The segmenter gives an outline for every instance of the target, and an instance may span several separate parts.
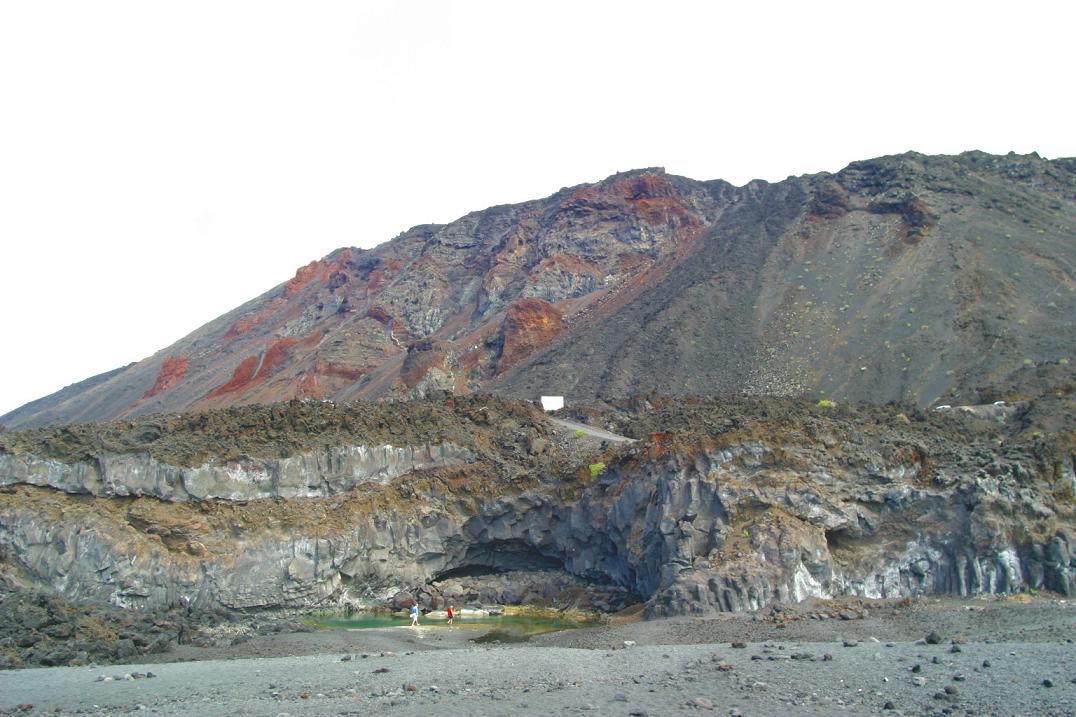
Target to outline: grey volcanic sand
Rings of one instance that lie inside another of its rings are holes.
[[[1039,599],[1027,604],[992,599],[965,601],[922,601],[911,607],[883,606],[866,610],[863,619],[811,619],[812,605],[799,606],[783,629],[757,615],[724,615],[714,618],[684,618],[618,625],[546,635],[518,645],[480,646],[469,641],[483,630],[435,625],[258,638],[225,650],[179,648],[162,659],[197,661],[122,666],[40,668],[0,673],[0,711],[40,715],[59,707],[60,714],[259,715],[527,715],[572,714],[617,715],[742,714],[746,716],[809,715],[1076,715],[1076,614],[1068,601]],[[156,673],[154,678],[98,681],[101,676],[122,676],[136,671]],[[921,642],[931,630],[943,638],[937,645]],[[745,648],[732,648],[733,640],[748,642]]]

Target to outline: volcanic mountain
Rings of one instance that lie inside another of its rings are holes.
[[[555,393],[579,400],[610,399],[638,393],[800,395],[869,402],[964,403],[1033,394],[1072,380],[1069,358],[1076,336],[1076,160],[970,152],[957,156],[900,155],[853,163],[842,171],[734,186],[721,180],[697,181],[650,168],[621,173],[597,183],[566,188],[544,199],[471,213],[447,225],[420,225],[373,249],[342,248],[299,269],[292,279],[202,327],[151,357],[37,400],[0,418],[8,428],[309,398],[341,400],[421,396],[432,391],[491,392],[524,399]]]

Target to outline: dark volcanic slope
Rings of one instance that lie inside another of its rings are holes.
[[[678,393],[711,393],[744,390],[752,376],[759,344],[754,305],[762,286],[761,274],[779,239],[791,227],[808,198],[801,183],[790,181],[775,185],[760,183],[750,185],[706,228],[693,251],[666,272],[656,272],[651,282],[627,301],[591,319],[583,329],[570,333],[493,386],[523,398],[542,393],[586,398],[617,397],[648,390]],[[778,393],[800,392],[782,385]]]
[[[43,422],[36,417],[50,414],[56,407],[60,406],[70,399],[77,399],[82,395],[95,387],[112,379],[135,364],[133,363],[126,366],[111,370],[65,387],[53,393],[25,404],[2,417],[3,424],[14,426],[25,424],[30,425]]]
[[[700,248],[667,276],[584,332],[569,333],[499,385],[521,397],[540,391],[592,398],[648,390],[700,393],[743,390],[766,394],[808,393],[873,401],[974,402],[987,384],[1003,395],[1029,371],[1062,361],[1062,374],[1072,381],[1067,358],[1074,343],[1076,243],[1072,164],[1027,158],[999,158],[975,153],[953,158],[910,155],[856,163],[834,177],[810,177],[745,187],[703,236]]]
[[[419,226],[372,250],[342,249],[299,270],[294,278],[107,380],[89,382],[0,418],[9,427],[203,409],[294,398],[407,397],[442,388],[461,394],[486,389],[525,399],[553,392],[573,399],[612,398],[650,389],[670,394],[732,392],[823,396],[847,400],[961,403],[1038,393],[1072,381],[1069,353],[1076,340],[1076,160],[973,153],[932,157],[912,153],[855,163],[840,172],[734,187],[722,181],[700,182],[650,169],[618,174],[601,182],[562,190],[545,199],[473,213],[445,226]]]

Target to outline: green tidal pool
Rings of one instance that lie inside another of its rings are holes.
[[[448,625],[446,619],[430,618],[423,616],[420,620],[420,629],[450,630],[455,629],[475,631],[476,635],[472,640],[479,643],[496,642],[522,642],[537,634],[593,626],[598,622],[594,620],[517,614],[513,615],[489,615],[457,617],[453,626]],[[308,618],[307,623],[319,630],[358,630],[376,628],[411,628],[410,618],[374,613],[354,613],[350,616],[331,616],[325,615]]]

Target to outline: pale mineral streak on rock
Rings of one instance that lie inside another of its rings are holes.
[[[102,454],[93,462],[81,461],[69,464],[31,455],[0,454],[0,485],[28,484],[97,496],[149,496],[176,502],[208,499],[243,500],[322,497],[342,493],[366,482],[385,484],[410,471],[469,464],[474,458],[470,450],[445,442],[439,445],[409,446],[343,446],[275,460],[267,459],[213,463],[191,468],[179,467],[160,462],[147,454]]]

